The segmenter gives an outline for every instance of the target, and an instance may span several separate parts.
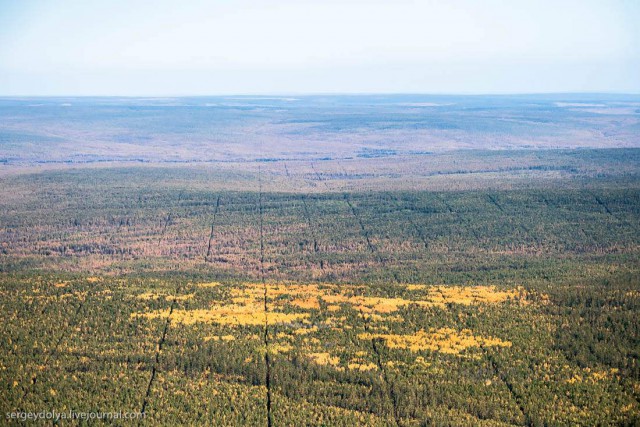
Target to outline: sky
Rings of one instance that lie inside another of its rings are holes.
[[[352,93],[428,93],[477,94],[576,92],[609,92],[640,93],[640,0],[210,0],[206,1],[186,0],[0,0],[0,96],[100,95],[119,96],[156,96],[257,94]]]

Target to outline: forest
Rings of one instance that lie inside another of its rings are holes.
[[[636,147],[638,119],[632,110],[608,122],[613,130],[589,147],[481,147],[440,150],[416,139],[411,146],[386,142],[324,146],[313,152],[274,152],[268,140],[254,139],[255,151],[240,152],[234,144],[210,153],[207,162],[190,162],[197,151],[195,139],[183,149],[171,147],[180,130],[161,129],[131,150],[152,153],[140,161],[101,157],[108,137],[84,154],[64,132],[77,131],[74,138],[96,137],[77,130],[89,124],[107,126],[104,110],[114,105],[83,106],[82,116],[64,113],[70,128],[61,130],[52,148],[33,137],[62,113],[41,112],[30,136],[22,133],[27,107],[3,99],[0,113],[6,117],[0,142],[6,162],[0,165],[0,424],[12,424],[5,414],[16,411],[128,411],[145,413],[143,425],[511,426],[638,425],[640,418],[640,150]],[[264,105],[230,113],[225,125],[246,125],[244,114],[303,138],[305,126],[312,122],[311,138],[380,135],[395,126],[376,117],[398,118],[408,108],[431,108],[425,100],[368,100],[314,99],[285,119]],[[464,123],[454,105],[421,120],[406,115],[396,123],[402,132],[424,128],[457,133],[458,142],[470,140],[499,114],[523,114],[525,101],[459,99],[437,101],[465,103],[472,121]],[[122,105],[116,109],[145,109],[110,121],[141,119],[133,135],[169,114],[159,106]],[[613,116],[591,111],[565,113],[584,129]],[[568,139],[561,125],[542,127],[547,143]],[[202,137],[202,127],[176,115],[189,134]],[[542,121],[557,98],[527,115]],[[354,124],[352,107],[366,110],[369,118]],[[613,148],[602,146],[606,137],[625,142]],[[527,131],[510,127],[504,131],[513,137]],[[180,162],[165,156],[179,152]],[[25,143],[39,148],[24,152]]]

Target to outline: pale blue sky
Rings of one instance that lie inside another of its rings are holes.
[[[391,92],[438,93],[640,92],[640,1],[636,0],[378,0],[211,0],[207,1],[127,0],[0,0],[0,95],[190,95],[354,92],[359,93]]]

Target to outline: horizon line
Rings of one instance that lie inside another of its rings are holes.
[[[114,98],[196,98],[219,97],[258,97],[262,98],[275,97],[286,97],[297,96],[301,97],[324,96],[467,96],[471,97],[478,96],[522,96],[567,95],[617,95],[640,96],[640,92],[612,91],[561,91],[527,92],[313,92],[285,92],[263,93],[227,93],[195,94],[136,94],[124,95],[114,94],[110,95],[102,94],[59,94],[49,95],[39,94],[17,95],[0,94],[0,98]]]

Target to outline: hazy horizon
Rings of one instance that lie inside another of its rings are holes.
[[[256,98],[266,100],[271,98],[304,97],[396,97],[408,96],[429,97],[536,97],[543,96],[556,97],[591,96],[595,97],[606,96],[628,96],[633,97],[640,96],[640,92],[608,91],[609,92],[588,91],[580,92],[576,91],[570,92],[558,91],[556,92],[500,92],[486,93],[462,92],[458,93],[450,92],[324,92],[284,92],[262,93],[208,93],[204,94],[176,93],[162,93],[146,95],[142,94],[128,94],[124,95],[118,94],[103,95],[99,94],[64,94],[42,95],[35,94],[31,95],[8,95],[0,94],[0,99],[8,99],[87,98],[128,98],[150,99],[209,98],[226,98],[231,99],[235,97],[246,99]]]

